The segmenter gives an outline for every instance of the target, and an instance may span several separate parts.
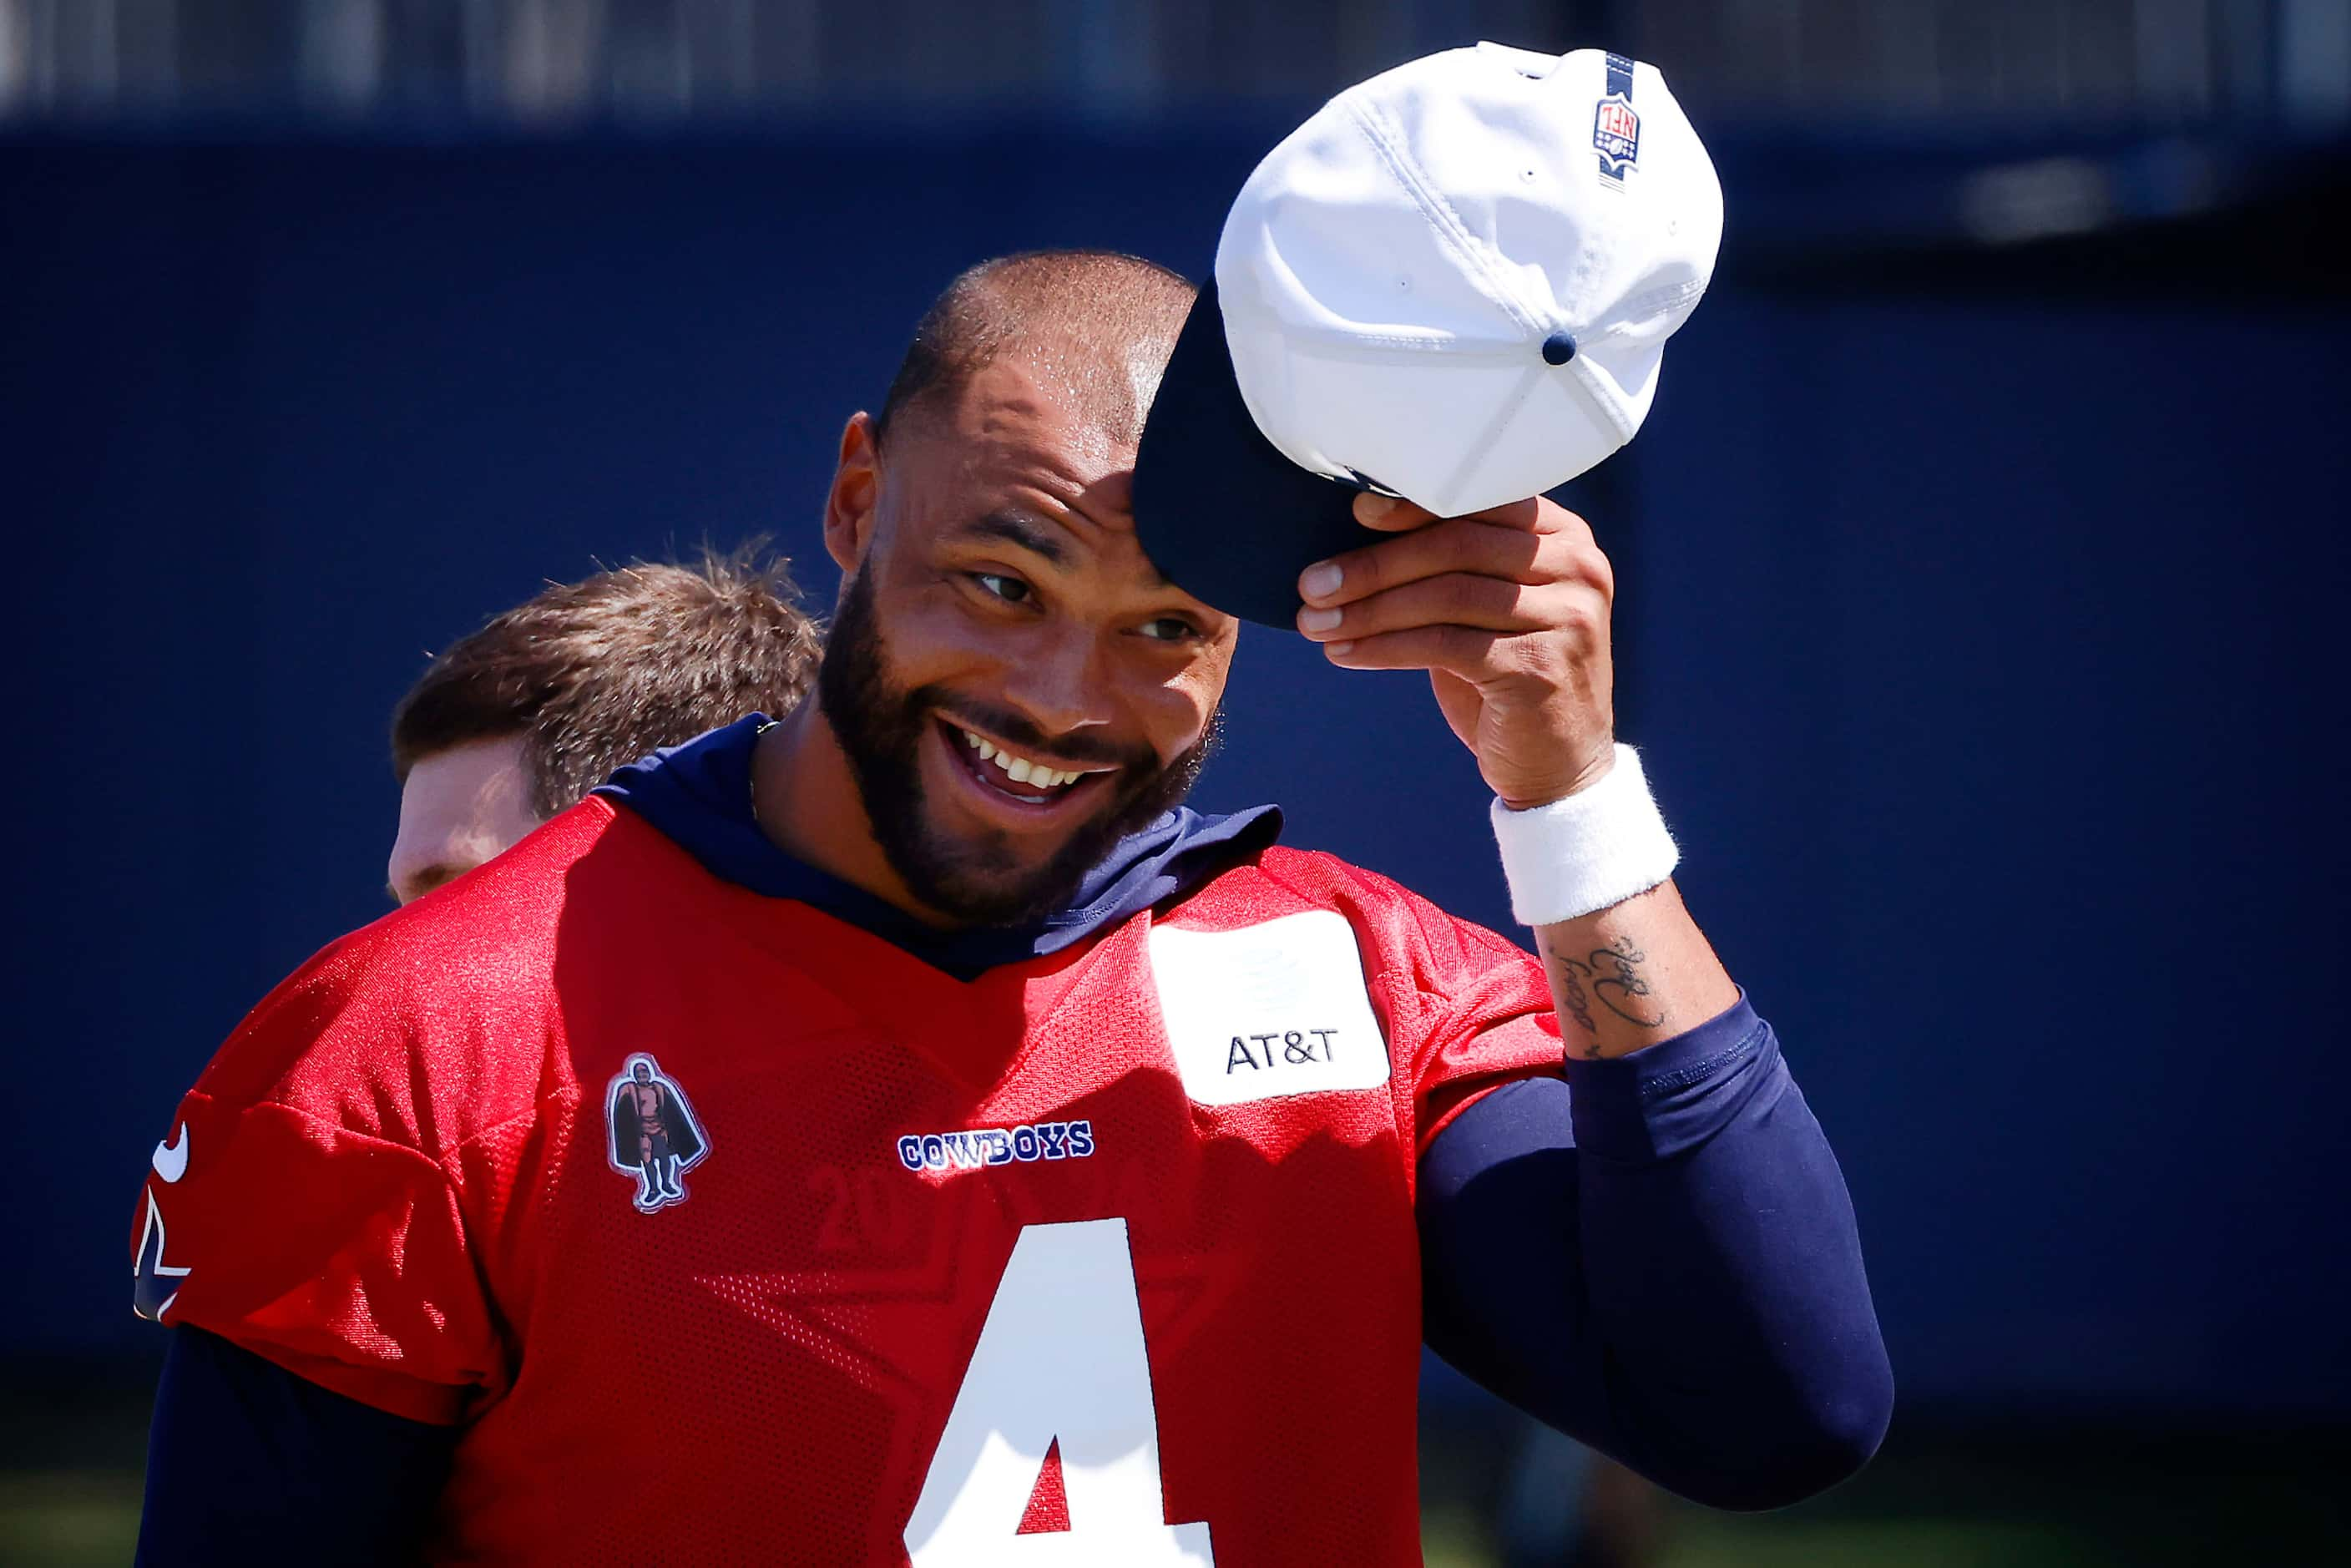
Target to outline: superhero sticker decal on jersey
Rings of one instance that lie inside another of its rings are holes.
[[[1356,936],[1343,915],[1316,909],[1229,931],[1154,925],[1148,950],[1160,1008],[1178,1071],[1189,1097],[1200,1104],[1223,1105],[1323,1091],[1366,1090],[1387,1082],[1391,1071],[1386,1044],[1371,1006]]]
[[[638,1211],[651,1213],[684,1201],[689,1195],[680,1176],[699,1164],[708,1154],[708,1141],[684,1093],[674,1081],[664,1074],[652,1054],[631,1054],[608,1088],[607,1107],[609,1157],[612,1169],[639,1182],[633,1203]]]

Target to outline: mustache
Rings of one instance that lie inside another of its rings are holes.
[[[1051,737],[1019,714],[959,695],[942,687],[926,686],[910,693],[904,702],[907,709],[925,709],[975,729],[987,731],[1018,747],[1042,751],[1068,760],[1119,767],[1136,772],[1157,772],[1162,763],[1155,751],[1146,746],[1125,747],[1102,737],[1078,732],[1065,737]]]

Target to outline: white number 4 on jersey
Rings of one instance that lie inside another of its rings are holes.
[[[1213,1568],[1207,1523],[1165,1524],[1155,1414],[1125,1221],[1112,1219],[1024,1227],[1005,1270],[904,1537],[914,1568],[1055,1568],[1066,1564],[1115,1564],[1138,1568]],[[1070,1529],[1022,1535],[1017,1532],[1050,1448],[1058,1438]]]

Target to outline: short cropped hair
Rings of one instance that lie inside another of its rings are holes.
[[[925,309],[872,423],[875,441],[883,443],[910,408],[951,398],[971,376],[1013,345],[1047,346],[1065,378],[1074,374],[1092,413],[1129,440],[1137,433],[1144,408],[1133,406],[1136,388],[1125,353],[1138,343],[1157,343],[1163,363],[1198,291],[1182,274],[1141,257],[1107,249],[1061,249],[1019,253],[982,262],[957,275]],[[1157,386],[1155,364],[1149,386]]]
[[[437,656],[393,711],[391,739],[394,773],[403,782],[420,759],[468,743],[521,736],[531,805],[544,818],[569,808],[622,765],[758,710],[778,716],[798,705],[813,682],[821,649],[821,628],[802,609],[785,559],[768,554],[762,540],[724,556],[706,550],[694,565],[635,563],[570,583],[556,583],[452,644]]]

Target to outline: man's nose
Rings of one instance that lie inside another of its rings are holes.
[[[1013,667],[1005,688],[1006,698],[1049,737],[1110,724],[1114,715],[1107,664],[1097,638],[1080,627],[1047,631],[1027,648]]]

